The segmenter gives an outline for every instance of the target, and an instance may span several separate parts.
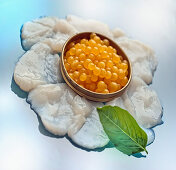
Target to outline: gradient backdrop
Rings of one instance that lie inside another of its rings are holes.
[[[174,108],[176,91],[176,1],[172,0],[93,0],[86,1],[84,0],[66,0],[62,1],[52,0],[32,0],[28,1],[16,0],[0,0],[0,169],[5,170],[98,170],[174,170],[176,161],[175,154],[176,150],[175,146],[176,142],[176,113]],[[93,151],[89,152],[76,147],[64,138],[59,139],[46,131],[35,113],[31,110],[29,105],[25,100],[26,94],[21,92],[12,80],[13,70],[18,59],[24,52],[21,47],[20,42],[20,29],[23,23],[41,16],[56,16],[64,18],[68,14],[74,14],[86,18],[92,18],[97,19],[106,23],[112,28],[116,26],[122,29],[131,37],[139,40],[153,47],[158,58],[159,64],[153,82],[152,86],[157,92],[164,108],[163,125],[154,128],[156,134],[156,138],[153,144],[147,147],[149,153],[147,157],[137,158],[133,156],[127,156],[112,148],[106,149],[101,152],[97,152]],[[16,91],[20,96],[19,98],[13,91]]]

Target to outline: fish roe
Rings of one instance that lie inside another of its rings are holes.
[[[116,48],[112,47],[108,39],[102,39],[94,33],[91,33],[89,39],[85,39],[85,38],[75,42],[71,42],[68,46],[68,49],[64,57],[64,64],[69,76],[77,83],[82,87],[94,92],[105,94],[116,92],[126,85],[128,81],[128,61],[123,59],[123,57],[118,54]]]

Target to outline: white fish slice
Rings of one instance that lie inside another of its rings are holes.
[[[108,38],[113,38],[113,34],[111,32],[110,28],[105,24],[99,21],[88,19],[89,20],[82,19],[82,18],[71,15],[68,15],[66,19],[68,22],[69,23],[73,26],[79,31],[77,32],[96,32],[104,35],[110,37]]]
[[[67,132],[69,136],[77,145],[91,149],[104,146],[108,143],[109,140],[106,135],[99,120],[98,114],[95,108],[104,105],[100,103],[91,102],[77,95],[64,83],[60,83],[57,84],[40,85],[30,92],[28,96],[28,100],[31,104],[31,107],[37,112],[41,119],[46,129],[52,133],[56,135],[65,135]]]
[[[53,37],[54,34],[53,29],[58,19],[53,17],[44,17],[36,20],[25,23],[22,28],[21,33],[22,45],[24,49],[24,50],[28,50],[36,43],[43,40],[44,38]]]
[[[53,53],[57,53],[62,51],[62,48],[67,39],[71,36],[77,33],[78,31],[70,24],[65,20],[64,19],[61,19],[57,20],[56,24],[53,29],[54,30],[54,34],[52,38],[45,38],[42,42],[47,44],[48,45],[49,45],[53,52]]]
[[[60,52],[63,45],[68,38],[72,35],[76,34],[78,31],[70,24],[65,20],[63,19],[59,19],[55,17],[43,17],[33,21],[25,23],[22,28],[21,33],[22,45],[24,49],[25,50],[29,50],[35,43],[40,42],[44,42],[50,45],[54,52]],[[55,48],[58,47],[59,47],[59,49]],[[58,43],[55,45],[53,44]]]
[[[131,113],[132,115],[141,126],[146,128],[150,128],[159,124],[163,121],[161,120],[162,114],[162,108],[158,98],[156,92],[149,87],[143,80],[138,77],[133,77],[130,86],[127,90],[121,97],[117,98],[112,101],[106,103],[106,105],[111,105],[115,106],[116,105],[129,111],[130,115]]]
[[[61,83],[58,85],[51,84],[45,85],[41,85],[36,88],[30,92],[28,96],[28,100],[31,104],[31,106],[39,115],[46,129],[50,131],[52,133],[56,135],[65,135],[67,132],[69,127],[72,123],[72,118],[74,114],[71,107],[71,103],[73,99],[76,94],[68,89],[66,84],[65,83]]]
[[[156,57],[152,49],[149,47],[138,41],[129,39],[126,37],[122,37],[118,39],[116,39],[117,44],[122,48],[130,59],[132,66],[133,72],[132,72],[134,76],[137,76],[144,80],[147,84],[151,83],[153,78],[153,74],[158,64]]]
[[[99,119],[98,113],[97,112],[95,107],[93,111],[89,116],[88,116],[86,120],[84,125],[82,126],[78,132],[72,135],[69,134],[69,135],[74,142],[79,145],[86,148],[93,149],[105,146],[109,141],[109,139],[104,131]]]
[[[25,91],[29,91],[34,88],[41,84],[56,83],[63,82],[63,79],[60,72],[59,65],[59,55],[57,54],[51,54],[51,50],[49,46],[45,44],[41,43],[37,43],[28,51],[20,58],[16,65],[14,72],[14,78],[15,82],[19,85],[21,89]]]
[[[122,38],[126,36],[126,35],[120,28],[116,28],[112,30],[112,33],[114,41],[116,41],[120,38]]]

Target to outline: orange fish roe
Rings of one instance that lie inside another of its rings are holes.
[[[111,46],[109,40],[105,39],[102,39],[94,33],[90,34],[90,39],[82,39],[79,41],[70,43],[68,46],[68,49],[64,57],[64,64],[67,71],[70,77],[77,83],[84,88],[94,92],[108,94],[106,93],[111,93],[115,92],[119,90],[127,84],[128,80],[128,64],[127,60],[123,60],[123,57],[117,54],[117,50]]]

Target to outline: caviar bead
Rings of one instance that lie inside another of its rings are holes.
[[[104,50],[105,52],[107,48],[108,47],[104,45],[99,48],[99,50],[101,54]]]
[[[113,68],[111,67],[113,67],[113,63],[112,60],[109,60],[107,63],[107,67]]]
[[[92,62],[95,58],[94,53],[93,55],[92,53],[88,55],[88,58],[92,60]]]
[[[98,80],[98,76],[94,75],[91,76],[91,81],[96,82]]]
[[[81,46],[80,42],[79,44],[78,42],[75,46],[75,48],[79,49]]]
[[[102,46],[101,43],[99,43],[95,46],[98,48],[98,51],[101,47]]]
[[[84,73],[82,73],[79,78],[81,82],[82,81],[85,81],[87,79],[87,75]]]
[[[72,47],[69,51],[70,55],[75,55],[76,53],[76,48]]]
[[[106,77],[106,79],[110,79],[112,75],[113,74],[109,71],[106,71],[105,79]]]
[[[122,70],[127,70],[128,66],[126,63],[121,63],[119,66],[119,68],[124,69]]]
[[[93,63],[89,63],[88,66],[89,71],[90,70],[94,70],[95,66]]]
[[[86,44],[88,40],[87,39],[83,39],[79,42],[82,44]]]
[[[74,71],[73,75],[74,77],[75,78],[79,78],[80,73],[78,71]]]
[[[104,78],[106,75],[106,70],[103,68],[102,68],[99,76],[100,78]]]
[[[116,81],[118,77],[117,73],[112,73],[111,81],[112,79],[112,81]]]
[[[117,91],[118,89],[119,91],[121,87],[120,84],[115,83],[117,82],[110,82],[112,83],[108,84],[108,88],[111,93]]]
[[[98,67],[94,67],[96,68],[93,70],[94,75],[99,76],[101,71],[102,70]]]
[[[84,53],[81,53],[79,56],[80,61],[81,60],[85,60],[86,56]]]
[[[124,86],[127,84],[128,80],[129,79],[125,76],[121,81],[121,85]]]
[[[100,43],[101,41],[100,37],[96,36],[93,37],[93,38],[96,43]]]
[[[98,55],[99,54],[99,50],[98,47],[93,47],[92,52],[94,55]]]
[[[74,60],[73,56],[69,56],[71,57],[68,57],[67,61],[69,64],[73,64],[72,63]]]
[[[113,47],[112,46],[108,46],[107,49],[108,54],[109,53],[113,53],[114,51],[113,52]]]
[[[117,53],[117,50],[114,48],[113,47],[113,52],[116,53]]]
[[[97,44],[96,43],[92,38],[90,41],[89,39],[89,44],[92,48],[93,47]]]
[[[106,59],[108,55],[107,51],[103,51],[101,55],[103,59]]]
[[[114,73],[118,73],[118,70],[117,66],[113,66],[112,69],[112,70]]]
[[[119,64],[120,58],[116,53],[113,53],[113,62],[117,64],[118,62]]]
[[[103,62],[99,62],[98,65],[99,68],[105,68],[105,63]]]
[[[76,56],[79,56],[82,52],[82,50],[80,49],[76,49],[76,54],[75,52]]]
[[[89,63],[93,62],[89,59],[86,59],[83,64],[86,69],[88,69],[88,67]]]
[[[86,46],[85,44],[81,44],[80,49],[82,49],[83,52],[85,52]]]
[[[74,60],[71,65],[72,70],[73,69],[76,69],[78,64],[79,64],[79,61],[78,60]]]
[[[82,68],[78,71],[81,73],[86,73],[86,69],[84,68]]]
[[[99,61],[101,61],[102,58],[100,54],[96,56],[96,59]]]
[[[119,78],[122,79],[123,79],[124,75],[125,77],[125,72],[121,69],[119,69],[118,72]]]
[[[104,39],[103,42],[104,45],[109,46],[109,41],[106,39]]]
[[[78,64],[77,67],[78,70],[82,69],[84,67],[80,64]]]
[[[127,60],[123,60],[122,62],[128,64],[128,61]]]
[[[91,33],[90,36],[91,40],[92,39],[97,35],[95,33]]]
[[[105,90],[106,88],[107,90],[107,86],[104,81],[99,81],[97,85],[98,89],[101,91]]]
[[[89,46],[87,46],[85,50],[86,55],[87,54],[91,53],[92,48]]]

